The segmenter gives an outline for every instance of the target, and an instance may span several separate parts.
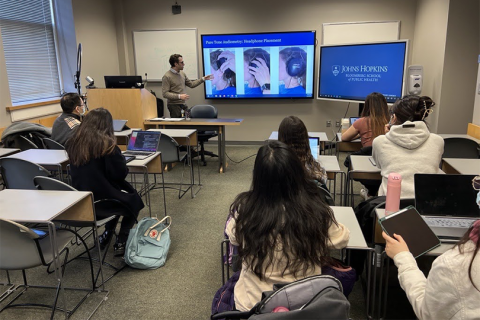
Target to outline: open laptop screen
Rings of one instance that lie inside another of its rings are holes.
[[[464,217],[480,217],[480,209],[476,203],[477,191],[473,190],[472,183],[473,175],[441,174],[415,174],[414,178],[415,194],[415,204],[419,213],[423,215],[443,216]]]
[[[317,160],[319,153],[319,138],[317,137],[309,137],[309,143],[312,155],[315,160]]]
[[[361,118],[357,117],[350,117],[350,126],[352,126],[355,121]]]
[[[161,133],[157,131],[133,131],[128,144],[127,150],[132,151],[139,151],[156,152],[160,138]]]
[[[119,132],[123,130],[128,120],[113,120],[113,127],[115,132]]]

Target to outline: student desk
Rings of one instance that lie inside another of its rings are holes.
[[[58,170],[60,178],[63,182],[63,171],[66,167],[69,161],[68,156],[65,150],[38,149],[30,149],[25,151],[24,151],[8,156],[8,158],[15,158],[24,160],[38,164],[50,169],[56,166],[55,170]]]
[[[319,138],[321,149],[320,151],[325,150],[325,143],[330,141],[327,136],[325,132],[308,132],[308,136],[310,137],[314,137]],[[278,140],[278,131],[273,131],[269,137],[268,140]]]
[[[54,222],[66,222],[71,221],[91,223],[97,244],[96,243],[100,260],[101,255],[96,226],[96,220],[94,212],[93,196],[91,192],[69,191],[51,191],[29,190],[6,189],[0,192],[0,218],[14,221],[20,223],[39,223],[47,225],[52,238],[51,245],[54,253],[54,264],[56,277],[63,294],[62,277],[60,270],[59,249],[56,245],[56,228]],[[100,270],[103,290],[103,273],[102,264],[100,264]],[[63,307],[66,311],[66,300],[64,298]],[[93,312],[95,312],[103,301],[102,299]],[[85,289],[90,292],[88,294],[92,293],[93,289]]]
[[[341,140],[342,133],[338,132],[336,135],[336,141],[337,139],[336,146],[336,154],[338,158],[338,154],[340,151],[345,152],[352,152],[359,151],[362,147],[361,141],[360,139],[356,139],[351,141],[345,142]]]
[[[14,148],[0,148],[0,157],[3,157],[8,156],[15,153],[20,152],[20,149]]]
[[[379,294],[378,315],[384,319],[386,314],[386,308],[388,293],[388,285],[389,267],[390,263],[389,262],[390,258],[386,254],[384,250],[381,255],[380,266],[376,266],[380,268],[380,276],[379,283],[380,285]],[[442,243],[440,246],[432,250],[425,254],[427,256],[438,256],[442,254],[448,250],[454,247],[455,243]],[[385,215],[385,209],[375,209],[376,213],[377,219],[382,219]],[[384,267],[386,267],[386,271],[384,273]],[[384,293],[382,294],[383,289]]]
[[[345,191],[345,205],[348,205],[348,197],[350,194],[350,205],[354,208],[354,204],[353,181],[354,179],[375,180],[381,180],[382,178],[380,169],[372,164],[369,159],[372,156],[350,156],[350,169],[347,173],[347,179]]]
[[[476,142],[476,143],[480,145],[480,140],[473,137],[467,134],[437,134],[444,139],[449,138],[464,138],[469,139]]]
[[[343,198],[344,182],[346,179],[346,173],[342,170],[341,170],[336,156],[328,155],[319,155],[317,160],[326,171],[328,179],[334,181],[334,190],[333,194],[334,198],[334,201],[336,201],[336,182],[337,174],[340,174],[340,191],[341,189],[340,198],[340,203],[342,203]]]
[[[473,159],[451,158],[443,158],[442,161],[442,169],[445,173],[450,174],[455,174],[476,175],[480,175],[480,159]]]
[[[158,131],[169,136],[175,140],[178,144],[187,147],[187,158],[188,164],[190,168],[190,181],[191,179],[190,187],[185,190],[181,197],[190,189],[192,198],[198,193],[201,187],[200,174],[200,161],[198,157],[198,184],[199,189],[194,194],[193,189],[194,184],[195,186],[194,169],[192,163],[192,159],[191,155],[192,147],[198,147],[198,141],[197,130],[193,129],[148,129],[148,131]]]
[[[243,119],[219,118],[208,119],[198,118],[187,120],[183,119],[179,121],[146,120],[144,123],[146,127],[153,127],[159,129],[160,127],[164,129],[168,127],[172,128],[177,128],[196,129],[200,131],[218,131],[218,146],[219,168],[219,172],[221,173],[225,172],[228,165],[226,160],[225,149],[225,137],[226,133],[225,126],[239,126],[243,121]]]

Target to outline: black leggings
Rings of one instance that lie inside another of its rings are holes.
[[[125,212],[125,214],[123,214],[123,218],[121,223],[120,230],[118,236],[118,241],[121,242],[126,242],[130,229],[135,225],[136,219],[138,216],[138,212],[136,213],[134,218],[130,213]],[[120,216],[121,215],[117,215],[114,219],[106,223],[105,228],[105,230],[109,230],[113,231],[115,228],[119,220]],[[97,214],[97,220],[99,220],[107,218],[111,216],[112,215],[103,215],[100,213],[101,214]]]

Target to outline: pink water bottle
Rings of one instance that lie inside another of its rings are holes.
[[[388,177],[387,192],[386,197],[385,214],[386,216],[392,213],[399,211],[400,198],[401,192],[401,184],[402,178],[400,174],[396,173],[390,173]]]

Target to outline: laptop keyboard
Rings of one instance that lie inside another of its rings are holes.
[[[140,151],[126,151],[125,153],[124,151],[124,155],[143,156],[145,156],[153,154],[152,152]]]
[[[461,219],[445,218],[423,217],[423,218],[430,227],[447,227],[464,228],[468,228],[477,220],[475,219]]]

